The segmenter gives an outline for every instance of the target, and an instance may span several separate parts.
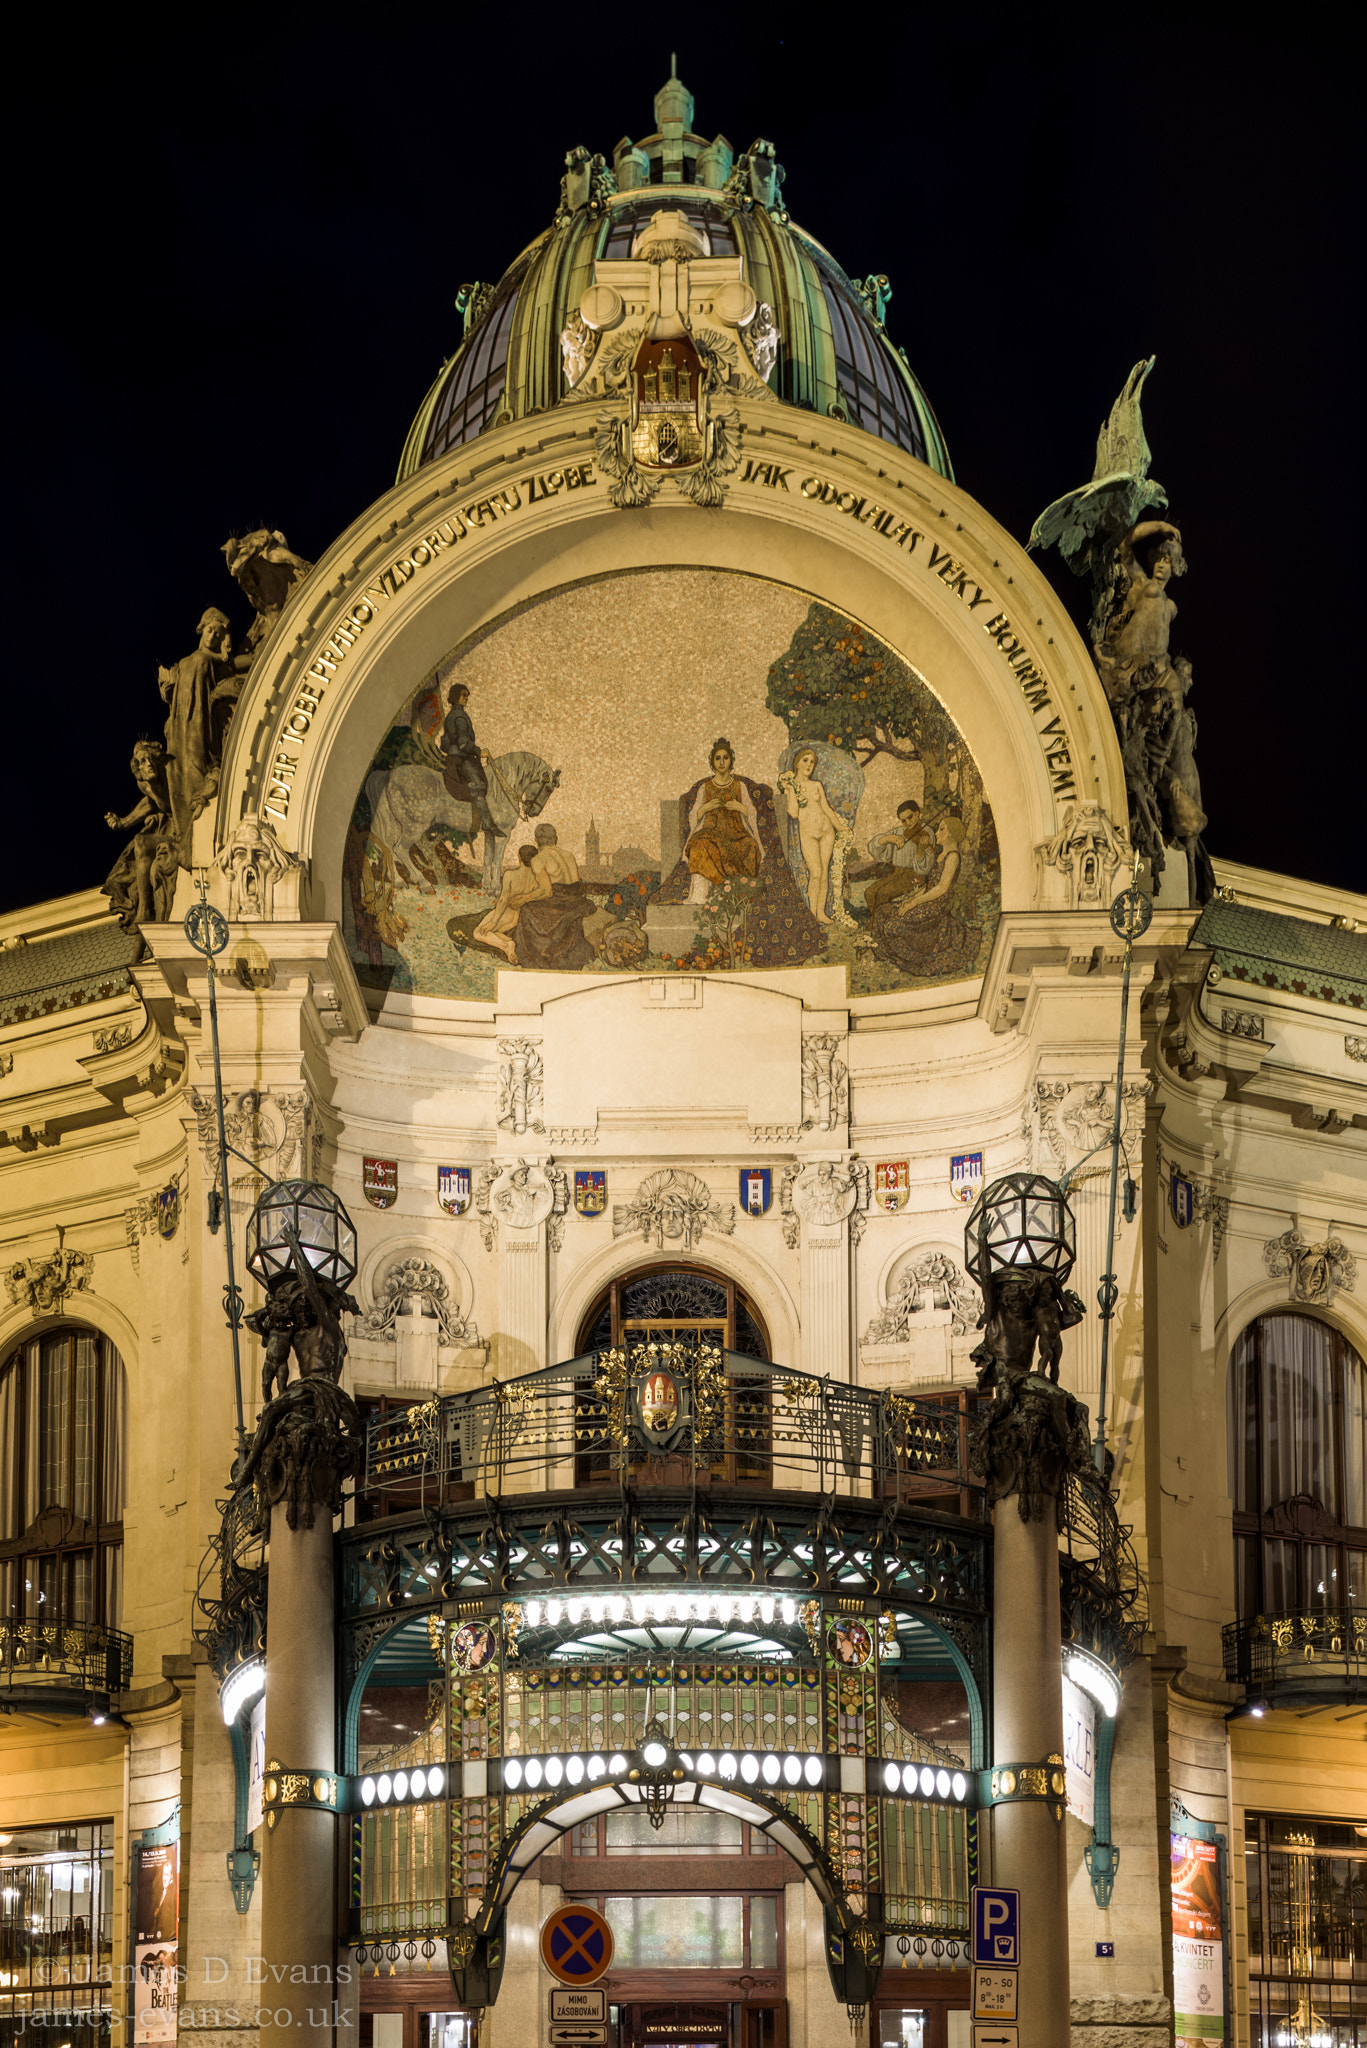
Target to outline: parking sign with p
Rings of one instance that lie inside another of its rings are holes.
[[[1018,1935],[1020,1891],[1012,1889],[974,1887],[972,1893],[972,1960],[974,1964],[1016,1966],[1020,1963]]]

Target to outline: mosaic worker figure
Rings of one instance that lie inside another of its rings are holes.
[[[537,889],[524,901],[515,924],[514,941],[517,965],[574,971],[591,963],[595,952],[583,929],[584,919],[595,906],[582,881],[574,854],[558,846],[555,826],[543,821],[535,826],[536,850],[530,867]]]
[[[511,935],[515,929],[524,904],[542,894],[541,880],[531,869],[537,850],[534,844],[524,844],[517,851],[517,865],[504,870],[499,900],[496,905],[475,927],[472,938],[498,950],[514,965],[517,961],[516,951]]]
[[[878,835],[869,844],[870,855],[880,864],[865,893],[865,905],[871,913],[883,905],[908,895],[922,888],[935,866],[938,852],[936,839],[922,815],[920,804],[910,798],[898,806],[897,815],[900,832]]]
[[[924,892],[904,902],[885,903],[873,913],[872,934],[879,952],[909,974],[928,978],[966,971],[977,952],[981,936],[975,908],[977,862],[965,848],[965,828],[962,820],[951,814],[941,819],[935,835],[936,861]]]

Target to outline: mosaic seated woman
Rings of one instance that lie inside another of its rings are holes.
[[[784,848],[771,787],[735,773],[734,751],[726,738],[717,738],[710,753],[711,774],[685,792],[679,801],[683,854],[652,900],[661,904],[705,905],[715,890],[737,882],[754,890],[745,921],[744,942],[749,964],[757,966],[795,965],[820,953],[825,935],[800,893]]]

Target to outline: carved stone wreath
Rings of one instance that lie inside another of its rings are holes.
[[[396,1320],[415,1301],[421,1304],[423,1312],[437,1321],[442,1346],[470,1346],[480,1342],[474,1321],[461,1318],[447,1282],[436,1266],[416,1256],[397,1259],[386,1271],[376,1291],[374,1304],[364,1317],[363,1331],[366,1336],[394,1340]]]
[[[933,1309],[950,1310],[953,1335],[963,1335],[975,1328],[982,1309],[979,1291],[952,1258],[941,1252],[927,1251],[904,1268],[881,1315],[875,1318],[865,1334],[865,1344],[893,1343],[909,1336],[913,1316],[924,1310],[924,1298],[929,1293]]]

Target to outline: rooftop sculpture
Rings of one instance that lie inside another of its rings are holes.
[[[1186,860],[1189,902],[1205,904],[1214,892],[1214,873],[1201,836],[1207,822],[1195,758],[1196,720],[1187,700],[1193,683],[1190,662],[1170,650],[1170,627],[1178,609],[1167,587],[1187,569],[1179,528],[1145,513],[1168,506],[1165,489],[1147,474],[1152,455],[1142,426],[1141,391],[1155,358],[1136,363],[1099,434],[1093,480],[1055,500],[1035,521],[1029,547],[1057,546],[1076,576],[1090,575],[1092,590],[1090,633],[1095,659],[1116,724],[1125,769],[1131,839],[1150,867],[1154,890],[1158,889],[1168,849],[1179,848]]]

